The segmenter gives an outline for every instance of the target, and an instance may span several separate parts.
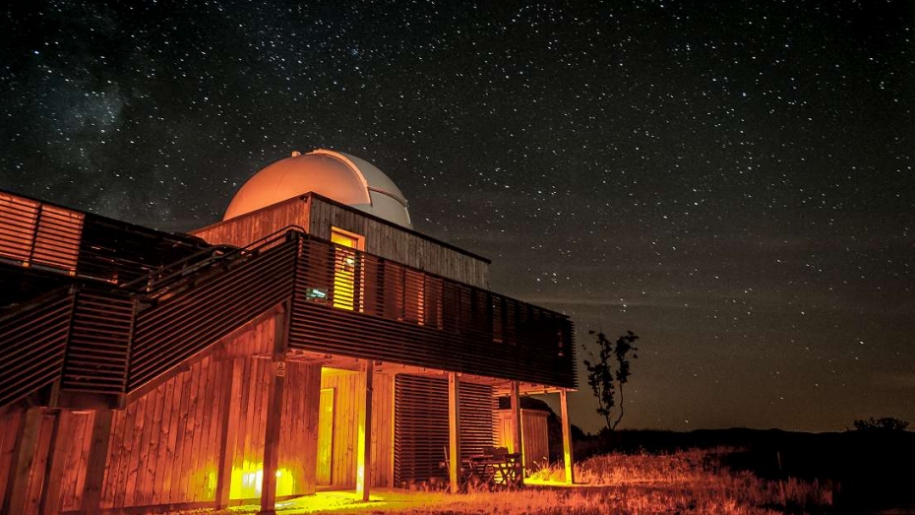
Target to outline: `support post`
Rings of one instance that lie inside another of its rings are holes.
[[[361,400],[362,404],[358,421],[357,450],[356,490],[362,501],[366,503],[369,499],[372,477],[371,470],[372,466],[371,459],[372,411],[373,389],[374,363],[373,359],[367,359],[363,365],[364,393]]]
[[[520,404],[519,381],[511,381],[511,394],[510,398],[511,402],[512,432],[512,452],[520,455],[519,459],[520,463],[520,474],[518,480],[519,485],[523,483],[524,476],[523,471],[525,464],[526,452],[523,445],[523,435],[522,414]]]
[[[44,484],[41,495],[39,509],[40,515],[53,515],[61,512],[61,501],[60,492],[68,450],[72,446],[71,436],[73,416],[69,410],[61,409],[56,414],[49,447],[49,455],[46,466]]]
[[[87,461],[85,483],[82,498],[82,512],[86,515],[98,515],[100,511],[102,488],[109,450],[113,414],[112,410],[95,410],[91,442]]]
[[[523,453],[523,445],[522,426],[520,402],[519,383],[516,381],[511,381],[511,393],[510,397],[511,405],[511,413],[512,429],[511,440],[513,453]]]
[[[38,447],[39,435],[43,414],[41,408],[33,407],[27,409],[22,415],[17,433],[17,437],[11,462],[11,468],[5,492],[3,505],[0,511],[3,515],[16,515],[24,513],[29,489],[29,480]]]
[[[560,398],[562,425],[563,445],[565,472],[565,482],[568,484],[574,484],[574,474],[572,450],[571,428],[568,410],[567,393],[567,389],[560,389]]]
[[[242,362],[237,358],[223,363],[224,369],[224,382],[226,386],[221,403],[223,411],[220,424],[219,456],[215,497],[217,509],[227,509],[230,498],[232,471],[234,460],[241,404],[240,392],[241,388]]]
[[[268,391],[267,412],[263,466],[263,476],[261,494],[261,507],[260,514],[274,514],[276,501],[276,475],[279,463],[279,456],[286,369],[286,355],[289,320],[288,306],[284,304],[275,318],[274,345],[270,386]]]
[[[460,473],[461,465],[460,438],[460,415],[459,396],[460,390],[458,374],[454,372],[448,372],[448,379],[449,423],[449,472],[450,490],[453,494],[459,492],[461,475]]]

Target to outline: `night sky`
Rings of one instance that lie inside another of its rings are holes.
[[[417,230],[493,259],[493,290],[566,313],[576,321],[578,343],[592,342],[588,329],[601,329],[614,338],[629,328],[641,337],[623,427],[683,430],[740,426],[820,431],[846,429],[856,417],[892,416],[915,422],[915,8],[912,0],[697,2],[607,2],[300,2],[10,2],[2,8],[0,62],[0,188],[166,230],[188,230],[217,221],[234,193],[252,173],[297,149],[332,148],[362,157],[386,172],[406,194]],[[602,423],[582,377],[583,392],[573,395],[573,422],[592,432]]]

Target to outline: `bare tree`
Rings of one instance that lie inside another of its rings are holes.
[[[583,361],[588,371],[588,383],[600,406],[596,410],[605,420],[607,430],[612,431],[618,426],[624,415],[624,386],[628,381],[631,373],[628,355],[632,351],[632,358],[637,359],[637,349],[633,344],[639,338],[633,332],[628,331],[614,342],[609,341],[603,332],[596,333],[597,343],[599,351],[596,356],[587,346],[582,345],[590,358]],[[589,331],[590,335],[595,335],[595,331]]]

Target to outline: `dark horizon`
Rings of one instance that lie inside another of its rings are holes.
[[[0,152],[0,188],[143,225],[182,231],[217,222],[235,191],[256,171],[294,151],[328,148],[355,154],[381,168],[405,192],[416,230],[491,259],[492,290],[571,315],[580,345],[592,342],[588,330],[602,330],[612,339],[629,329],[640,336],[622,428],[691,429],[741,427],[840,432],[859,418],[890,416],[915,422],[915,320],[915,226],[915,6],[909,1],[872,3],[733,5],[729,2],[635,2],[627,6],[527,4],[410,5],[395,9],[361,4],[213,2],[199,8],[166,4],[105,6],[86,3],[6,5],[0,79],[3,148]],[[571,396],[573,424],[594,433],[601,423],[582,374],[580,392]]]

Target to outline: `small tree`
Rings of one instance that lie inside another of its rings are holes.
[[[877,419],[871,417],[867,419],[856,419],[853,424],[856,431],[905,431],[910,424],[906,421],[892,417],[884,417]]]
[[[634,353],[638,350],[633,344],[639,337],[628,330],[625,335],[620,336],[615,343],[608,340],[603,332],[596,333],[599,352],[597,356],[585,346],[583,347],[591,359],[583,360],[588,372],[588,383],[600,406],[596,410],[605,420],[607,430],[614,431],[624,416],[624,402],[623,389],[631,374],[628,356],[631,351],[633,360],[639,357]],[[594,335],[594,330],[588,333]]]

